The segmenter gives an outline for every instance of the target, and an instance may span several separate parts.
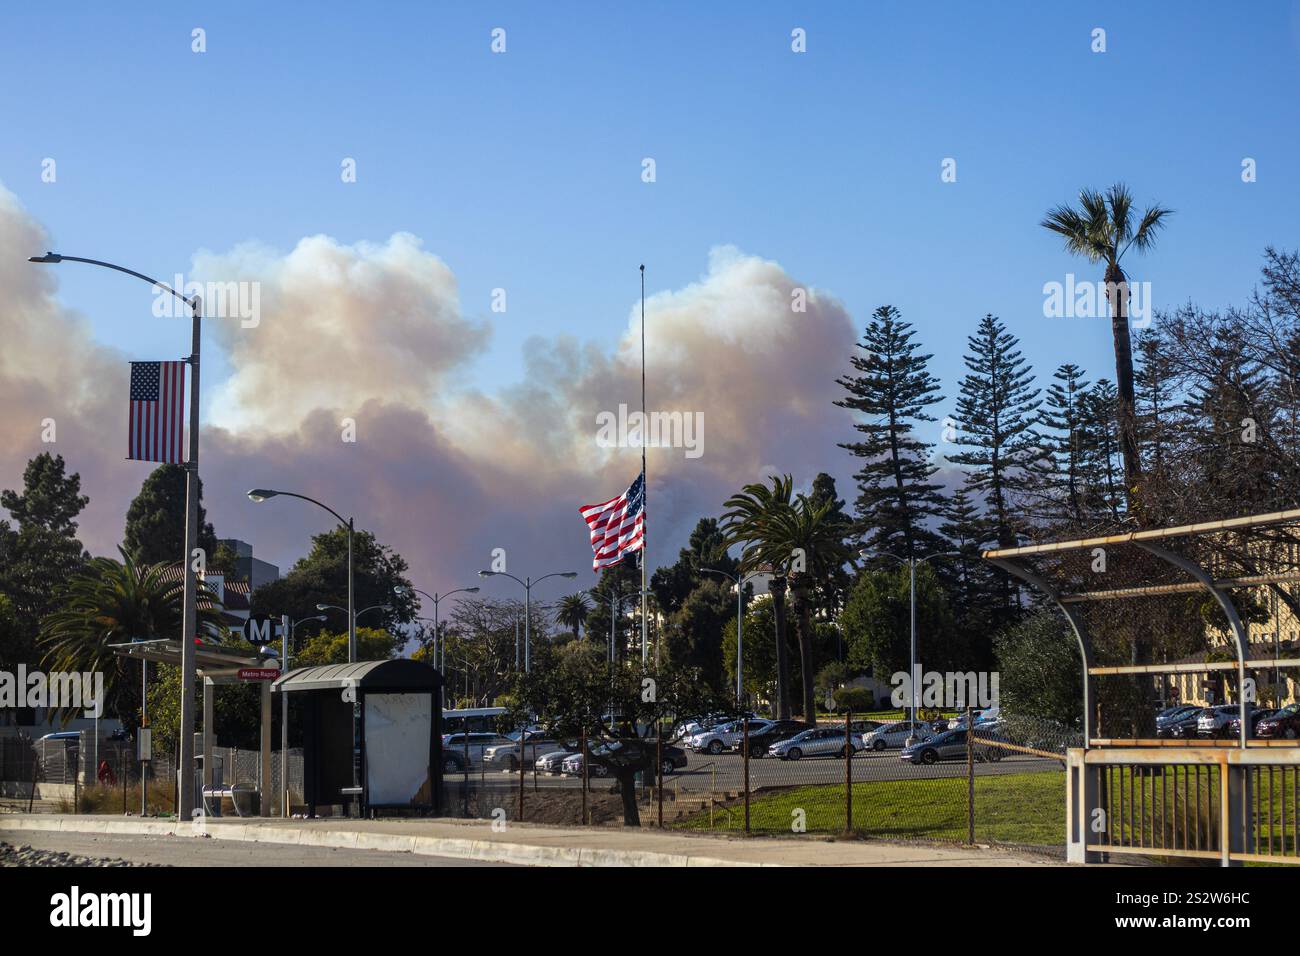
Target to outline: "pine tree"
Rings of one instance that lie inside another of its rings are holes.
[[[926,368],[933,355],[917,353],[919,346],[913,339],[914,332],[895,307],[886,305],[875,310],[858,347],[864,353],[850,358],[856,374],[838,380],[849,396],[834,403],[859,413],[864,419],[854,426],[863,436],[859,441],[840,445],[864,462],[855,476],[859,491],[855,506],[867,549],[915,558],[944,547],[942,540],[927,525],[941,513],[943,502],[940,486],[931,480],[937,468],[930,460],[931,443],[922,442],[913,434],[916,423],[936,420],[925,410],[942,400],[938,383]]]
[[[968,338],[969,351],[964,360],[968,373],[961,382],[956,414],[961,429],[956,441],[971,450],[950,456],[951,462],[968,467],[966,487],[982,496],[994,531],[993,538],[1001,548],[1016,545],[1020,523],[1013,513],[1014,496],[1024,488],[1030,468],[1037,455],[1037,436],[1034,430],[1039,404],[1039,390],[1032,387],[1033,373],[1017,348],[1018,342],[991,313],[982,319],[975,335]]]
[[[154,469],[142,484],[141,489],[128,508],[124,536],[124,547],[134,560],[143,564],[180,562],[183,557],[186,514],[186,482],[185,465],[164,464]],[[202,481],[198,485],[200,501],[198,509],[198,545],[209,559],[215,554],[217,543],[212,524],[206,522],[206,512],[202,504]]]
[[[1087,509],[1096,518],[1103,518],[1118,524],[1126,498],[1123,491],[1123,469],[1118,419],[1118,395],[1116,387],[1109,379],[1101,378],[1084,393],[1081,408],[1082,413],[1084,497]]]
[[[1044,432],[1041,458],[1035,462],[1027,493],[1034,506],[1035,516],[1049,526],[1070,532],[1080,530],[1086,524],[1086,493],[1084,467],[1085,441],[1083,405],[1089,384],[1083,377],[1083,370],[1071,362],[1058,367],[1053,377],[1056,381],[1048,388],[1040,419]]]

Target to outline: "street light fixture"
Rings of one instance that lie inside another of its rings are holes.
[[[445,671],[445,642],[441,640],[439,625],[439,601],[456,593],[477,593],[481,590],[477,586],[457,589],[440,595],[436,593],[431,594],[418,588],[408,587],[398,585],[393,588],[395,594],[400,596],[410,593],[420,594],[434,602],[434,662],[440,671]]]
[[[199,385],[202,303],[200,296],[188,297],[164,283],[144,274],[109,262],[74,256],[67,256],[47,251],[46,255],[29,257],[28,262],[43,264],[58,264],[65,261],[83,263],[120,272],[146,282],[155,288],[165,291],[184,302],[191,309],[191,354],[186,360],[191,372],[188,447],[188,459],[184,466],[186,477],[186,514],[184,534],[183,575],[183,606],[180,660],[181,682],[178,803],[177,810],[180,818],[189,822],[195,809],[194,792],[194,689],[196,677],[195,641],[197,630],[197,595],[193,555],[198,539],[198,484],[200,393]]]
[[[577,577],[577,572],[554,572],[535,579],[529,578],[521,579],[507,572],[490,570],[480,570],[477,574],[481,577],[505,576],[515,581],[525,588],[526,600],[524,651],[524,665],[525,673],[530,672],[530,629],[531,607],[531,587],[551,577],[562,577],[570,580]]]
[[[936,552],[920,558],[904,557],[888,552],[873,552],[866,550],[859,550],[859,556],[864,558],[885,557],[891,558],[908,567],[910,582],[910,659],[909,682],[912,691],[909,724],[910,734],[906,741],[909,746],[916,741],[917,704],[917,669],[916,584],[915,572],[917,564],[927,562],[935,558],[961,556],[961,551]]]
[[[349,616],[348,657],[349,663],[355,663],[357,659],[355,628],[356,615],[351,612],[354,605],[354,569],[353,554],[354,522],[352,517],[345,519],[336,511],[316,499],[297,493],[269,489],[255,488],[247,492],[247,497],[256,504],[277,496],[293,497],[312,503],[325,510],[337,519],[347,532],[347,586],[348,594],[347,599]],[[324,609],[318,606],[318,610]]]
[[[736,698],[738,710],[743,706],[743,684],[742,680],[743,664],[743,641],[742,637],[743,619],[743,605],[744,585],[753,579],[767,572],[758,571],[748,575],[734,575],[728,572],[717,569],[707,568],[700,568],[701,573],[715,574],[726,578],[735,584],[738,596],[737,605],[737,640],[736,673]]]

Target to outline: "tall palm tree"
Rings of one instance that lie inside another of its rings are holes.
[[[1050,210],[1040,225],[1063,237],[1067,251],[1086,257],[1090,263],[1105,263],[1104,279],[1112,315],[1112,333],[1116,364],[1117,415],[1128,505],[1133,514],[1135,491],[1141,478],[1142,468],[1137,437],[1134,379],[1128,311],[1127,278],[1120,262],[1130,247],[1144,253],[1153,248],[1159,231],[1172,211],[1156,205],[1147,208],[1135,225],[1132,195],[1124,184],[1115,184],[1103,193],[1085,188],[1079,194],[1079,209],[1063,205]]]
[[[124,659],[116,655],[111,645],[142,639],[181,637],[184,583],[164,581],[165,564],[140,565],[121,547],[122,561],[101,557],[93,559],[69,583],[62,600],[62,607],[42,620],[39,640],[44,650],[44,665],[49,671],[103,673],[107,712],[123,714],[123,706],[135,698],[132,682],[122,666]],[[220,620],[219,604],[214,594],[199,581],[198,632],[216,636]]]
[[[792,479],[788,474],[782,477],[770,476],[771,487],[761,483],[746,484],[740,494],[734,495],[724,503],[729,510],[723,515],[722,526],[727,546],[740,542],[743,546],[740,567],[742,574],[764,569],[773,575],[768,588],[773,601],[775,629],[777,675],[776,712],[779,719],[790,720],[789,686],[790,672],[786,640],[786,595],[788,584],[788,567],[791,556],[782,546],[776,526],[777,516],[791,505]]]
[[[562,597],[558,603],[558,609],[556,615],[557,622],[564,626],[571,628],[574,640],[578,640],[580,626],[584,626],[591,608],[584,591]]]
[[[851,532],[851,523],[837,508],[834,500],[814,500],[800,493],[792,505],[776,510],[770,533],[776,546],[790,556],[789,582],[799,640],[801,663],[803,709],[805,720],[815,723],[816,705],[814,681],[816,668],[812,612],[817,582],[828,578],[848,560],[850,551],[844,540]]]

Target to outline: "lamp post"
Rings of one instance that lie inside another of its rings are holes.
[[[356,615],[351,612],[354,607],[354,567],[353,554],[354,522],[352,518],[345,519],[331,508],[316,499],[297,493],[267,489],[251,489],[246,496],[255,503],[259,503],[272,497],[281,496],[291,497],[310,502],[325,510],[337,519],[347,532],[347,594],[349,632],[348,633],[348,663],[356,663],[357,653],[355,631],[355,621]]]
[[[289,759],[288,736],[288,695],[281,693],[281,765],[282,817],[289,817]],[[326,621],[326,616],[322,614],[306,617],[292,622],[283,637],[282,650],[281,673],[285,674],[289,671],[290,650],[295,646],[293,637],[297,626],[308,621]],[[283,620],[288,620],[287,615]]]
[[[530,640],[531,606],[531,587],[551,577],[560,577],[571,579],[578,577],[576,572],[554,572],[535,579],[529,578],[521,579],[505,571],[480,570],[477,574],[481,577],[503,576],[511,578],[525,588],[526,598],[525,630],[524,639],[524,667],[525,673],[530,672]]]
[[[739,710],[743,705],[743,640],[742,636],[743,622],[743,603],[744,585],[765,572],[757,572],[747,575],[734,575],[718,569],[700,568],[701,573],[715,574],[726,578],[735,584],[738,596],[737,605],[736,702]]]
[[[196,599],[196,582],[193,558],[198,536],[198,476],[200,395],[199,384],[202,304],[199,296],[188,297],[167,285],[139,272],[104,261],[47,252],[44,256],[29,257],[30,263],[57,264],[65,261],[85,263],[119,272],[137,278],[169,293],[186,304],[191,309],[191,354],[186,360],[191,372],[188,447],[188,460],[185,464],[186,484],[186,511],[183,564],[183,608],[181,642],[181,693],[179,759],[182,784],[178,783],[178,816],[183,820],[190,821],[194,810],[194,687],[196,678],[195,641],[197,630]]]
[[[355,628],[355,620],[369,611],[379,609],[387,611],[392,611],[392,606],[388,604],[375,604],[357,611],[353,620],[354,623],[353,632]],[[341,607],[322,603],[316,605],[316,609],[321,611],[328,610],[336,610],[346,614],[348,609]]]
[[[910,657],[909,683],[911,687],[911,699],[908,745],[912,744],[916,738],[917,702],[917,676],[916,672],[917,642],[915,571],[918,563],[924,563],[939,557],[954,557],[962,555],[960,551],[936,552],[920,558],[904,557],[888,552],[877,553],[863,550],[858,553],[862,558],[889,557],[907,566],[909,570],[910,588]]]
[[[439,601],[456,593],[479,593],[479,587],[460,588],[440,595],[436,593],[431,594],[418,588],[408,588],[400,585],[394,587],[394,593],[400,596],[409,592],[421,595],[432,600],[434,604],[434,662],[440,671],[445,671],[445,645],[441,638],[439,628]]]

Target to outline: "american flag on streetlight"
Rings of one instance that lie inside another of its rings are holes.
[[[591,542],[594,552],[593,571],[616,564],[626,555],[642,549],[644,545],[645,497],[644,471],[624,493],[609,501],[580,507],[580,511],[590,530]]]
[[[131,362],[129,414],[129,459],[173,463],[183,463],[183,448],[186,362],[182,361]]]

